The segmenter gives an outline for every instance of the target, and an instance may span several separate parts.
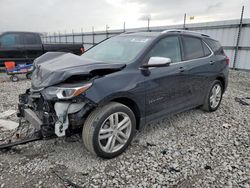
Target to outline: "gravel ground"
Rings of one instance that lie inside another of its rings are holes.
[[[132,144],[125,153],[114,159],[108,160],[104,160],[91,155],[82,147],[81,139],[72,139],[71,142],[61,138],[43,141],[39,141],[16,147],[6,152],[0,152],[0,187],[65,187],[64,181],[70,180],[80,186],[85,187],[202,187],[250,187],[250,106],[242,105],[235,101],[234,97],[250,97],[250,73],[237,71],[231,71],[229,87],[225,94],[220,107],[215,113],[207,113],[197,109],[189,111],[170,117],[166,118],[160,122],[148,125],[138,133]],[[23,80],[17,83],[6,82],[0,80],[0,112],[11,109],[16,109],[18,93],[24,92],[30,85],[29,81]],[[0,137],[6,133],[0,131]],[[9,118],[13,120],[18,120],[14,117]]]

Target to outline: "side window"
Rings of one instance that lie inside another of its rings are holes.
[[[181,61],[181,54],[179,40],[177,36],[171,36],[160,40],[151,50],[149,53],[149,57],[166,57],[171,59],[173,63],[174,62],[178,62]]]
[[[14,46],[15,45],[19,45],[21,43],[20,40],[20,35],[18,34],[5,34],[1,36],[0,39],[1,46],[6,47]]]
[[[218,41],[210,39],[205,39],[205,43],[206,41],[207,43],[214,52],[216,55],[224,55],[224,51],[222,47]]]
[[[29,45],[35,44],[39,44],[39,43],[37,39],[36,35],[32,34],[24,34],[24,44]]]
[[[211,53],[211,52],[207,46],[204,42],[202,42],[204,53],[205,56],[209,56]]]
[[[184,59],[187,60],[199,58],[204,56],[203,48],[202,43],[202,42],[199,38],[184,36],[183,39],[184,56]]]

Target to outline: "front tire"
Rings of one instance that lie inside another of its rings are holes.
[[[220,105],[222,98],[223,92],[223,88],[222,84],[219,80],[215,80],[211,85],[211,86],[207,95],[206,96],[204,103],[202,107],[203,110],[210,112],[216,111]]]
[[[92,112],[85,121],[82,134],[84,146],[85,146],[87,150],[96,155],[103,158],[112,158],[117,156],[124,152],[131,142],[135,133],[136,125],[136,121],[135,116],[131,109],[124,105],[116,102],[111,102],[105,106],[99,107]]]

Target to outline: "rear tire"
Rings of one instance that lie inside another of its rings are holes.
[[[116,102],[111,102],[105,106],[99,107],[92,112],[90,114],[84,123],[82,135],[84,145],[88,151],[92,152],[91,153],[103,158],[112,158],[117,156],[124,152],[131,142],[135,133],[136,125],[136,121],[135,116],[131,109],[124,105]]]
[[[10,78],[12,82],[18,82],[19,80],[18,76],[12,75]]]
[[[222,98],[223,92],[223,88],[222,84],[219,80],[215,80],[211,85],[210,89],[205,98],[205,100],[203,106],[201,108],[205,111],[212,112],[217,110],[220,105]]]

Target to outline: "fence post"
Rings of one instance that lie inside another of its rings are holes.
[[[186,27],[186,12],[184,15],[184,19],[183,28],[185,31]]]
[[[59,36],[59,43],[61,43],[61,38],[60,31],[58,32]]]
[[[84,44],[84,36],[83,29],[81,27],[81,32],[82,40],[82,44]]]
[[[95,35],[94,31],[94,27],[92,27],[92,43],[94,47],[95,43],[95,36],[93,35]]]
[[[67,38],[66,29],[65,32],[65,41],[67,44]]]
[[[54,31],[54,43],[56,43],[56,33]]]
[[[150,30],[150,18],[148,16],[147,21],[148,22],[147,29],[149,33]]]
[[[236,45],[234,58],[233,65],[233,69],[236,69],[236,63],[239,49],[240,35],[241,37],[242,24],[244,12],[244,5],[242,8],[240,21],[238,33]]]
[[[123,32],[126,32],[125,27],[125,21],[123,24]]]
[[[50,45],[52,41],[52,39],[50,33],[49,35]]]
[[[73,41],[73,45],[75,43],[74,36],[74,30],[72,28],[72,33]]]
[[[107,24],[106,26],[106,37],[107,39],[109,35],[108,31],[108,27],[109,28]]]

